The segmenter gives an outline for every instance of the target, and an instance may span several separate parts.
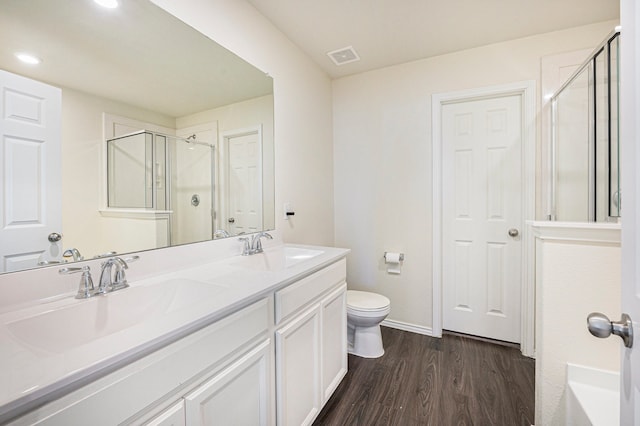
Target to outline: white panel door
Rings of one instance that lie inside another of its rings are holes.
[[[519,232],[522,228],[522,142],[521,95],[513,95],[495,98],[445,104],[442,111],[443,148],[443,329],[512,342],[520,342],[521,236],[510,236],[509,232]]]
[[[233,235],[256,232],[263,229],[262,206],[262,146],[261,133],[258,129],[248,131],[228,132],[223,136],[225,154],[222,169],[224,170],[223,201],[228,230]]]
[[[627,313],[633,321],[634,342],[632,349],[622,346],[621,355],[620,406],[620,425],[640,425],[640,265],[640,123],[637,119],[640,109],[640,34],[638,29],[640,24],[640,8],[635,0],[622,0],[620,4],[621,8],[621,75],[620,79],[622,87],[620,97],[621,151],[622,155],[621,164],[623,200],[622,205],[622,299],[621,304],[622,312]],[[612,318],[613,313],[607,313],[611,319],[618,322],[619,318]]]
[[[0,272],[14,271],[36,266],[40,255],[49,248],[48,235],[53,232],[62,233],[61,201],[61,90],[34,80],[0,70],[0,136],[1,140],[0,159]]]

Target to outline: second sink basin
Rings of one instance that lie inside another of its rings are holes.
[[[263,252],[249,256],[243,256],[236,261],[236,266],[247,267],[253,269],[268,271],[275,271],[290,268],[302,262],[313,258],[324,253],[322,250],[312,249],[301,247],[287,246],[268,249]]]
[[[87,300],[80,300],[74,303],[5,324],[8,330],[16,340],[30,347],[52,353],[60,353],[144,322],[156,319],[160,316],[186,307],[213,296],[223,290],[224,286],[187,279],[173,279],[150,285],[135,286],[102,296],[96,296]]]

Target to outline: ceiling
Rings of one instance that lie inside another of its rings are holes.
[[[332,77],[334,78],[512,39],[619,18],[619,0],[372,0],[247,0]],[[361,61],[335,66],[326,53],[352,45],[360,57]]]
[[[171,117],[180,117],[272,93],[272,80],[262,72],[184,23],[148,1],[132,0],[121,1],[119,8],[111,10],[99,7],[92,0],[0,0],[0,69],[19,74],[57,86],[70,88],[164,114]],[[28,51],[42,58],[42,63],[36,67],[20,63],[13,54],[18,51]]]

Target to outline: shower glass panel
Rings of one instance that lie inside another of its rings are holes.
[[[141,131],[107,141],[108,169],[108,207],[159,212],[169,217],[170,223],[169,243],[173,245],[213,239],[214,227],[214,147],[208,143],[145,131]]]
[[[619,200],[620,189],[618,131],[618,55],[619,33],[612,34],[572,76],[552,98],[552,147],[550,160],[552,173],[550,189],[550,210],[548,217],[552,220],[584,222],[599,222],[616,221],[620,215]]]
[[[107,145],[108,181],[108,203],[110,207],[125,208],[153,208],[153,201],[151,167],[153,160],[153,135],[146,133],[140,133],[108,141]]]
[[[212,166],[214,162],[214,152],[211,146],[204,144],[190,142],[171,144],[171,167],[173,171],[171,181],[172,231],[172,244],[180,244],[198,241],[210,240],[213,235],[213,195],[214,171]]]
[[[555,104],[556,122],[555,129],[555,143],[556,187],[555,195],[556,207],[556,216],[565,221],[588,221],[588,209],[590,193],[589,176],[591,171],[589,166],[590,156],[589,148],[590,116],[589,112],[590,98],[590,69],[583,69],[559,95]]]

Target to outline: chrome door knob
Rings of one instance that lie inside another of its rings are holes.
[[[511,237],[517,237],[519,234],[519,230],[515,228],[512,228],[508,230],[508,235]]]
[[[52,243],[60,241],[62,239],[62,235],[58,233],[54,232],[48,235],[48,241],[50,241]]]
[[[587,317],[588,328],[591,334],[599,338],[606,338],[613,334],[620,336],[623,340],[624,344],[627,348],[631,348],[633,344],[633,328],[631,318],[626,313],[622,313],[621,320],[617,322],[609,320],[607,316],[598,312],[593,312]]]

